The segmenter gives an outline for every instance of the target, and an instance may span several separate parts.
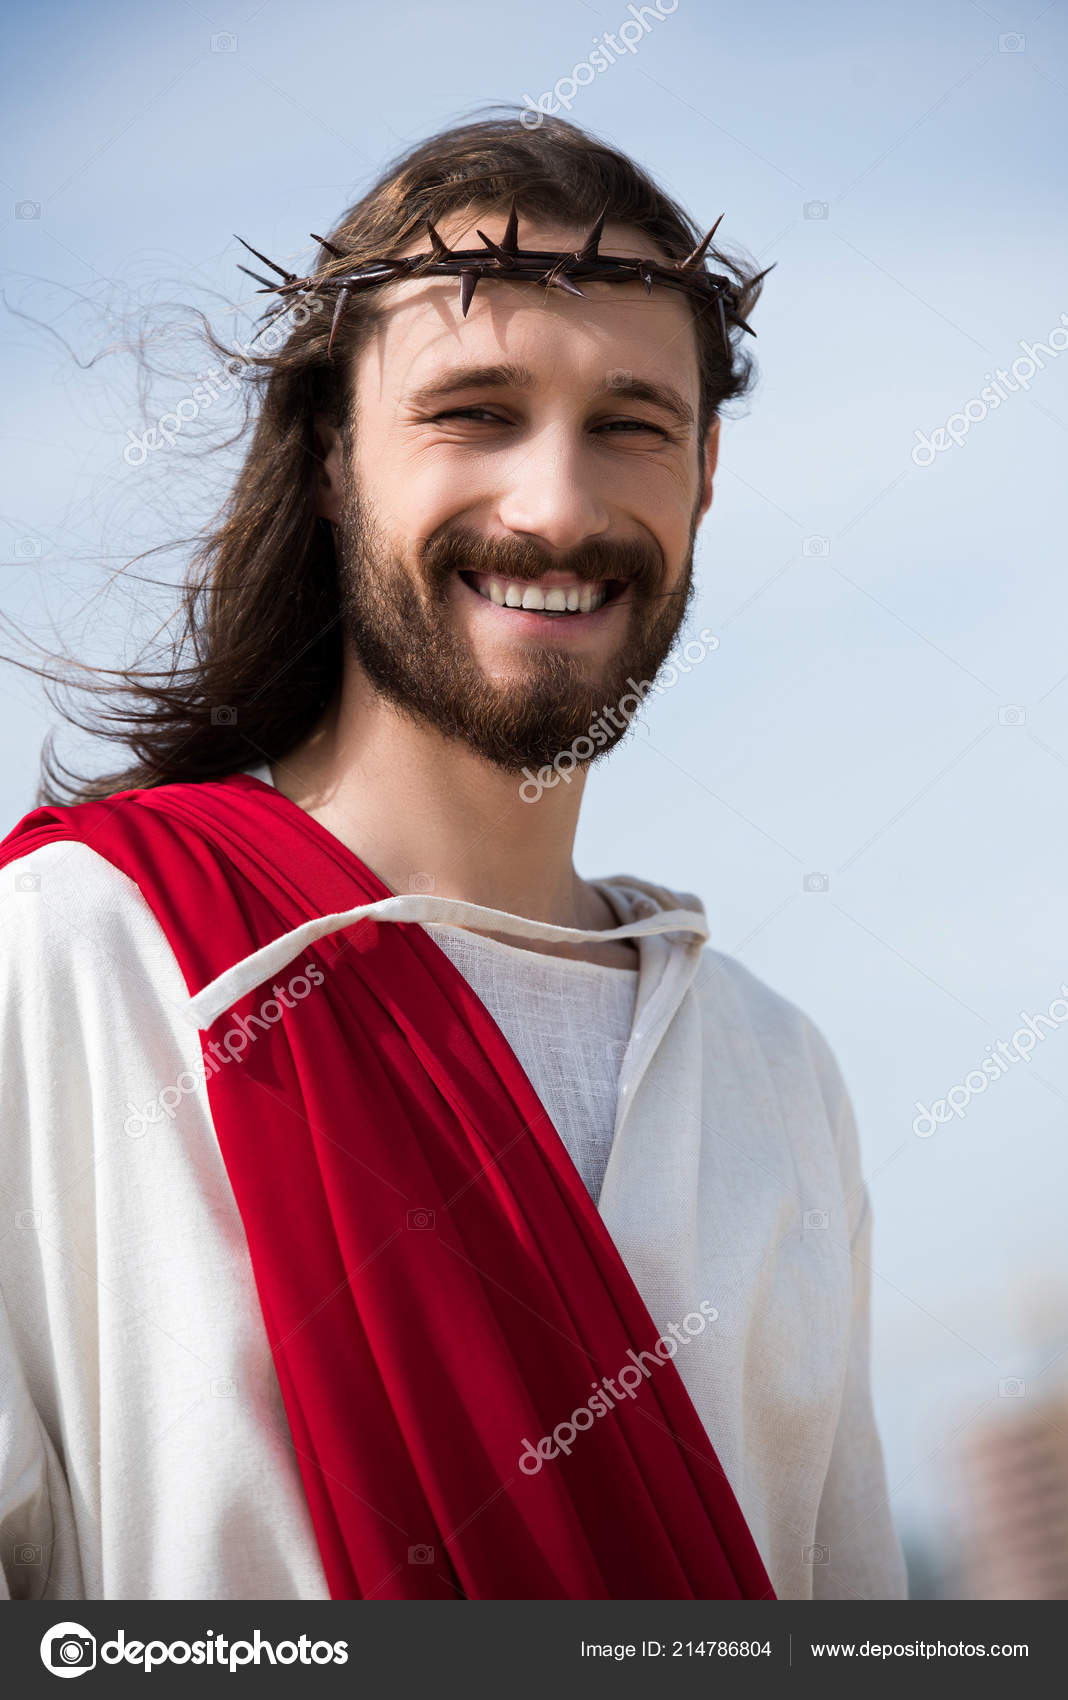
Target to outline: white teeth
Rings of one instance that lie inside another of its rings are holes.
[[[527,582],[510,581],[491,575],[479,593],[496,605],[555,614],[593,612],[605,602],[605,588],[588,584],[580,587],[574,586],[565,589],[559,585],[544,591],[540,586]]]

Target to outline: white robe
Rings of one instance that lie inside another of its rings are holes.
[[[238,966],[194,1005],[164,934],[137,887],[85,844],[47,845],[0,871],[0,1067],[0,1597],[206,1600],[329,1597],[259,1306],[244,1232],[211,1121],[195,1016],[228,1006],[259,971]],[[661,1333],[709,1303],[717,1318],[673,1358],[737,1497],[779,1598],[904,1598],[904,1561],[893,1527],[869,1384],[869,1295],[872,1219],[849,1098],[827,1043],[806,1016],[734,960],[703,945],[708,926],[698,899],[623,876],[604,882],[641,945],[635,1024],[621,1069],[615,1135],[597,1207]],[[430,895],[382,901],[383,918],[473,922],[468,908]],[[554,929],[487,910],[489,929],[551,939]],[[138,1112],[179,1080],[168,1113],[149,1126]]]

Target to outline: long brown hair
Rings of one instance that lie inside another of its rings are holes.
[[[218,777],[259,761],[280,759],[310,732],[339,686],[343,657],[338,578],[331,527],[317,516],[321,450],[314,424],[316,414],[351,424],[346,375],[377,320],[377,290],[353,296],[327,361],[330,311],[293,313],[277,348],[254,344],[238,358],[253,433],[239,475],[213,529],[196,541],[163,666],[99,669],[66,658],[60,666],[31,666],[61,692],[50,698],[66,722],[124,746],[128,759],[121,771],[86,779],[58,760],[51,734],[42,751],[40,802],[96,799],[131,788]],[[684,211],[631,159],[566,120],[545,116],[535,129],[512,115],[449,127],[396,158],[326,236],[349,263],[401,252],[423,229],[455,212],[506,210],[514,195],[520,218],[557,219],[589,227],[607,201],[610,218],[645,234],[672,260],[686,256],[702,233]],[[752,364],[737,330],[726,354],[715,312],[697,311],[695,318],[700,366],[699,440],[725,403],[750,387]],[[732,279],[742,317],[747,319],[762,287],[754,268],[725,250],[711,246],[704,263]],[[89,692],[96,710],[85,718],[61,699],[71,690]],[[313,275],[326,277],[344,266],[323,248]],[[212,350],[234,362],[234,352],[205,327]]]

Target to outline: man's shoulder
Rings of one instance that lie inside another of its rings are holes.
[[[28,842],[25,848],[12,847],[13,853],[0,870],[0,916],[6,929],[35,916],[39,922],[58,911],[81,917],[84,922],[126,910],[141,897],[137,884],[90,844],[81,840],[59,838],[44,842]],[[39,903],[15,903],[20,898],[41,898]]]
[[[89,975],[95,982],[112,979],[120,967],[129,968],[136,963],[173,972],[172,957],[160,927],[136,883],[87,842],[59,839],[35,845],[12,857],[0,871],[0,955],[8,988]]]
[[[805,1009],[742,962],[739,958],[710,942],[706,908],[701,898],[692,892],[674,889],[633,875],[619,875],[605,882],[626,896],[632,912],[678,911],[694,917],[695,936],[699,921],[704,937],[693,985],[708,1020],[722,1030],[725,1025],[744,1031],[758,1042],[767,1056],[814,1070],[827,1094],[837,1096],[842,1088],[840,1071],[825,1034]]]
[[[228,775],[219,780],[177,781],[67,804],[47,803],[26,813],[0,841],[0,896],[34,891],[36,882],[47,882],[51,903],[84,903],[88,917],[147,903],[160,914],[160,894],[175,891],[200,868],[228,862],[225,834],[218,824],[249,809],[248,789],[265,790],[243,775]]]
[[[734,955],[706,942],[702,950],[697,976],[698,990],[706,994],[711,1001],[733,1006],[749,1023],[769,1036],[800,1037],[815,1029],[810,1017],[799,1005],[760,976]]]
[[[734,956],[706,944],[693,985],[702,1003],[706,1029],[733,1040],[743,1055],[759,1055],[759,1073],[773,1083],[782,1099],[808,1098],[821,1103],[837,1142],[855,1143],[852,1099],[838,1059],[821,1026],[804,1008],[763,979]]]
[[[58,840],[35,847],[0,869],[0,1059],[10,1085],[20,1079],[23,1093],[38,1093],[47,1099],[56,1079],[79,1083],[91,1095],[98,1091],[103,1057],[117,1078],[170,1045],[183,1052],[196,1042],[196,1023],[190,1006],[190,990],[168,938],[136,883],[88,844]]]

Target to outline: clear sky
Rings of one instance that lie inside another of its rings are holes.
[[[147,301],[197,302],[237,335],[253,329],[234,230],[274,257],[310,261],[309,231],[327,228],[394,153],[487,102],[564,95],[598,39],[645,18],[633,51],[577,82],[569,116],[634,154],[707,226],[725,211],[720,236],[774,269],[754,318],[761,378],[744,411],[725,424],[715,502],[700,532],[694,630],[709,625],[720,646],[648,711],[647,724],[591,775],[577,852],[583,874],[630,872],[703,896],[716,943],[811,1013],[831,1041],[854,1096],[874,1211],[875,1392],[900,1528],[944,1535],[960,1429],[999,1409],[998,1379],[1022,1376],[1032,1400],[1068,1365],[1068,1327],[1065,1217],[1068,1026],[1048,1017],[1039,1042],[925,1138],[912,1123],[1058,997],[1068,974],[1068,616],[1062,500],[1068,425],[1068,313],[1063,178],[1068,70],[1064,5],[1010,0],[729,6],[680,0],[670,14],[610,0],[437,4],[76,4],[47,0],[23,14],[4,0],[5,87],[0,124],[0,223],[5,303],[51,325],[52,332],[0,313],[4,353],[0,526],[3,612],[46,641],[53,626],[85,656],[114,662],[151,628],[160,593],[107,585],[134,550],[195,532],[220,498],[219,472],[175,450],[138,469],[122,460],[128,435],[188,391],[166,346],[151,399],[138,395],[134,363],[118,349]],[[4,831],[30,806],[41,738],[54,717],[33,680],[2,670]]]

